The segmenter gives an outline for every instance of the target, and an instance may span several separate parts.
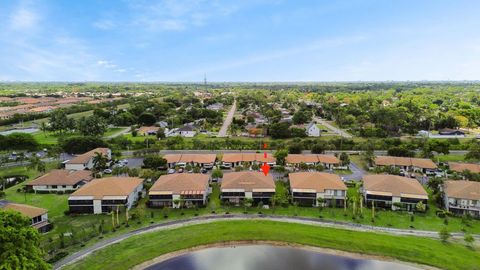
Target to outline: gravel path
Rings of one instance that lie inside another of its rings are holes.
[[[276,215],[247,215],[234,214],[230,215],[211,215],[171,221],[162,223],[158,223],[117,236],[103,240],[81,250],[68,256],[54,264],[54,269],[60,269],[66,265],[73,263],[87,256],[93,252],[104,248],[108,246],[122,241],[132,236],[160,230],[164,230],[176,228],[184,226],[209,223],[224,220],[267,220],[311,225],[324,227],[344,229],[358,231],[384,233],[403,236],[416,236],[423,237],[438,238],[438,232],[431,231],[400,229],[381,227],[350,223],[345,222],[329,221],[319,219],[304,217],[274,216]],[[464,233],[452,233],[452,238],[463,239]],[[480,242],[480,235],[475,235],[476,240]]]

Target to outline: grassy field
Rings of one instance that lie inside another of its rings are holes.
[[[44,132],[46,133],[39,131],[41,132],[36,132],[32,134],[37,142],[42,145],[53,145],[58,143],[58,139],[61,138],[66,138],[74,136],[79,136],[81,135],[77,133],[57,134],[59,133],[49,132]],[[108,128],[104,135],[104,137],[110,136],[115,134],[119,132],[125,128],[119,127],[114,127],[112,128]]]
[[[480,252],[468,248],[460,244],[452,243],[445,244],[437,240],[417,237],[404,237],[336,229],[289,223],[265,221],[220,221],[214,223],[188,226],[166,231],[161,231],[135,236],[116,244],[95,252],[76,263],[65,268],[68,269],[128,269],[138,264],[163,254],[196,246],[227,241],[252,240],[276,241],[328,248],[364,254],[385,256],[399,260],[435,266],[446,269],[479,269]]]

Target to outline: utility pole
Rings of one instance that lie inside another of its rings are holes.
[[[207,91],[207,77],[205,72],[204,77],[204,87],[205,89],[203,90]]]

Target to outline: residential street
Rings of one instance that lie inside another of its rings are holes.
[[[278,216],[274,215],[245,215],[234,214],[230,215],[226,215],[204,216],[155,224],[129,232],[121,235],[106,239],[70,255],[54,264],[54,269],[60,269],[67,265],[75,262],[87,256],[93,252],[122,241],[132,236],[143,234],[160,230],[172,229],[183,226],[209,223],[224,220],[266,220],[304,224],[323,227],[336,228],[357,231],[384,233],[395,235],[408,236],[413,236],[439,238],[438,232],[434,231],[413,230],[405,229],[397,229],[384,227],[380,227],[358,224],[344,222],[330,221],[319,219],[303,217]],[[459,239],[463,239],[464,233],[452,233],[452,238]],[[480,239],[480,235],[473,235],[478,240]]]
[[[317,118],[313,119],[319,124],[320,124],[326,127],[332,131],[333,132],[343,137],[347,138],[351,138],[354,137],[345,131],[330,124],[326,121],[320,118],[315,117]]]
[[[236,100],[235,100],[220,130],[217,136],[218,137],[226,137],[227,135],[228,129],[233,119],[236,109]]]

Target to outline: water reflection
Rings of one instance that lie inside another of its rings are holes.
[[[210,248],[189,253],[158,263],[146,269],[151,270],[226,270],[288,270],[292,269],[297,270],[420,270],[417,268],[396,263],[371,260],[358,259],[341,256],[319,253],[312,251],[290,247],[282,247],[263,245],[246,245],[244,246]]]

